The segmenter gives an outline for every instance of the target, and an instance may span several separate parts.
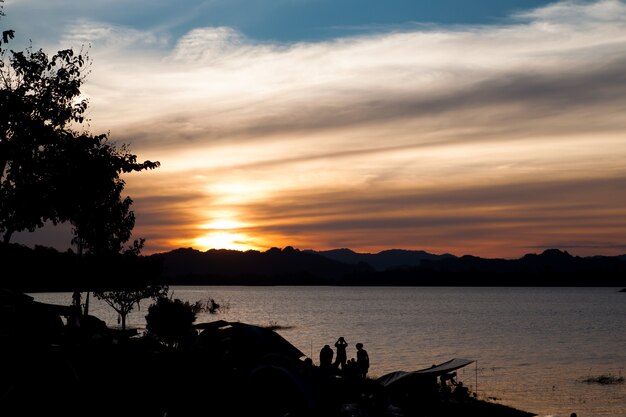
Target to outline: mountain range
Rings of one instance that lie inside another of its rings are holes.
[[[387,285],[402,285],[411,286],[428,285],[535,286],[624,286],[626,282],[626,255],[608,256],[578,257],[558,249],[549,249],[539,254],[528,254],[518,259],[490,259],[468,255],[459,257],[449,254],[438,255],[419,250],[388,250],[377,253],[358,253],[346,248],[325,251],[301,250],[289,246],[282,249],[274,248],[264,251],[209,250],[204,252],[191,248],[181,248],[169,252],[151,255],[163,263],[165,280],[172,285]]]
[[[321,251],[296,249],[290,246],[263,251],[212,250],[202,251],[191,248],[181,248],[166,252],[136,257],[123,256],[102,258],[85,256],[81,258],[72,252],[59,252],[52,248],[40,247],[30,248],[16,244],[0,245],[0,260],[3,264],[2,285],[22,291],[65,291],[78,289],[123,288],[155,280],[170,285],[335,285],[368,286],[595,286],[626,287],[626,255],[579,257],[558,249],[549,249],[537,254],[527,254],[517,259],[489,259],[469,255],[433,254],[419,250],[392,249],[376,253],[358,253],[346,248]]]
[[[414,267],[419,266],[422,261],[435,261],[443,259],[456,258],[455,256],[447,253],[441,255],[431,254],[422,250],[411,250],[395,249],[387,250],[376,253],[358,253],[346,248],[322,251],[306,250],[303,252],[318,254],[333,260],[348,264],[355,264],[364,263],[369,265],[378,271],[384,271],[389,269]]]

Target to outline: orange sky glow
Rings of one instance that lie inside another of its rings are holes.
[[[361,253],[396,248],[488,257],[516,257],[556,247],[577,255],[626,254],[626,4],[616,0],[588,4],[566,2],[530,11],[498,24],[454,27],[434,26],[328,40],[288,44],[254,42],[231,28],[196,28],[170,47],[158,45],[153,34],[119,28],[101,35],[77,24],[61,43],[75,45],[90,43],[93,65],[83,91],[90,98],[90,127],[93,132],[110,131],[112,140],[127,143],[140,159],[160,160],[160,169],[124,176],[137,219],[134,236],[146,238],[145,254],[185,247],[265,250],[289,245],[301,249],[350,248]]]

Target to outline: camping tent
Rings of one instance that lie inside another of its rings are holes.
[[[232,322],[219,320],[214,322],[199,324],[194,327],[202,330],[197,339],[195,346],[210,350],[219,355],[224,360],[236,362],[238,365],[256,363],[261,360],[271,357],[296,362],[306,355],[276,332],[270,329],[259,326],[238,322]]]

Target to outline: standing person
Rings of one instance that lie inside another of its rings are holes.
[[[320,351],[320,368],[326,369],[330,369],[332,365],[332,361],[334,353],[332,349],[329,345],[324,345],[324,346]]]
[[[357,364],[358,374],[360,377],[365,378],[367,374],[369,367],[370,362],[369,360],[369,356],[367,352],[363,347],[363,343],[356,343],[357,355],[357,361],[356,359]]]
[[[344,338],[345,337],[339,337],[335,344],[336,350],[336,358],[334,364],[337,369],[340,365],[343,372],[346,366],[347,356],[346,349],[348,345]]]

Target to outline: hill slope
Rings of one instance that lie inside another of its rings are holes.
[[[518,259],[491,259],[472,256],[434,255],[421,251],[390,250],[374,254],[359,254],[347,249],[317,252],[309,250],[303,251],[289,247],[283,249],[273,248],[265,252],[254,251],[212,250],[202,252],[192,249],[181,249],[157,255],[163,262],[167,279],[173,284],[191,284],[288,285],[397,285],[410,286],[429,285],[494,286],[616,286],[621,287],[626,284],[626,261],[621,257],[578,257],[557,249],[549,249],[540,254],[528,254]]]
[[[306,250],[305,252],[313,253],[321,255],[330,259],[349,264],[354,264],[365,263],[371,266],[378,271],[384,271],[390,269],[413,267],[419,266],[422,261],[434,261],[444,259],[455,258],[455,256],[450,254],[436,255],[420,250],[413,250],[393,249],[382,251],[378,253],[358,253],[346,248],[323,251]]]

